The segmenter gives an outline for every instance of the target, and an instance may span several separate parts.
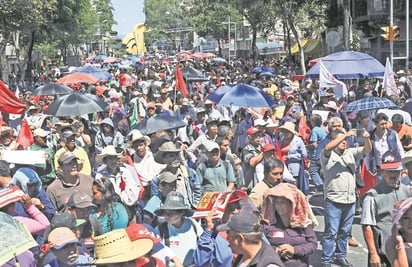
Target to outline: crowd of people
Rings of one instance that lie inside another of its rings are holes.
[[[292,81],[290,76],[260,75],[251,62],[235,61],[232,67],[224,64],[214,65],[202,60],[184,62],[202,71],[208,79],[188,82],[188,95],[175,88],[174,66],[153,60],[132,71],[115,67],[110,69],[114,80],[97,85],[79,84],[72,85],[75,90],[96,95],[108,105],[103,112],[75,117],[55,117],[44,114],[56,96],[31,96],[29,91],[21,91],[20,99],[28,105],[23,116],[3,114],[0,134],[0,159],[9,151],[39,151],[45,156],[42,163],[13,162],[5,158],[0,160],[0,212],[12,217],[27,227],[38,245],[9,259],[3,266],[14,266],[18,261],[24,266],[261,266],[309,266],[309,256],[316,251],[318,239],[313,229],[318,223],[308,200],[308,195],[323,195],[325,228],[322,238],[321,266],[352,266],[347,257],[348,243],[357,246],[351,234],[355,214],[360,214],[368,255],[368,266],[410,266],[412,261],[409,242],[412,237],[410,229],[412,198],[410,174],[412,170],[412,130],[410,113],[401,110],[410,94],[408,84],[410,73],[398,79],[399,96],[390,98],[400,109],[345,112],[344,108],[348,103],[370,96],[386,97],[382,88],[374,88],[369,81],[358,81],[348,84],[348,94],[341,97],[335,95],[333,88],[319,88],[315,80]],[[259,108],[220,106],[206,98],[224,84],[247,83],[256,85],[274,100],[273,106]],[[209,192],[231,192],[223,211],[212,208],[203,217],[193,215]],[[153,133],[138,125],[153,118],[185,122],[175,127],[164,127],[161,123]],[[28,120],[34,143],[24,148],[16,139],[23,119]],[[264,63],[275,71],[277,62],[273,60]],[[46,75],[39,80],[54,79]]]

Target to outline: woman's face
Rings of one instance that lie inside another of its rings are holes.
[[[103,199],[103,196],[102,192],[99,191],[97,186],[95,185],[93,185],[92,188],[92,196],[96,203],[100,203]]]
[[[399,223],[401,227],[401,231],[408,234],[412,234],[412,208],[409,208],[404,214],[401,218],[399,222]]]
[[[289,218],[291,214],[292,210],[292,203],[287,199],[283,197],[275,197],[274,200],[275,209],[279,216],[285,216]]]
[[[163,214],[167,223],[172,225],[176,225],[180,223],[183,215],[182,214],[181,212],[174,210],[165,210]]]

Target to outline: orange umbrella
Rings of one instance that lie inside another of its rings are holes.
[[[65,76],[57,80],[56,83],[61,84],[69,84],[83,83],[94,84],[98,82],[98,79],[91,75],[83,73],[77,72],[76,73],[72,73]]]

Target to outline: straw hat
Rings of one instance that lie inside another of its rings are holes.
[[[109,145],[104,148],[101,153],[96,156],[96,162],[99,163],[103,163],[103,160],[108,156],[120,156],[120,153],[118,153],[113,145]]]
[[[149,146],[151,144],[151,140],[148,136],[144,135],[138,130],[133,130],[131,134],[131,137],[130,144],[132,144],[137,141],[144,141],[147,146]]]
[[[127,232],[126,229],[117,229],[102,235],[95,237],[94,236],[95,258],[91,263],[92,264],[101,265],[118,263],[127,262],[138,258],[148,253],[153,247],[153,240],[148,238],[138,239],[132,241]]]
[[[284,125],[281,126],[277,129],[281,130],[283,130],[281,129],[286,130],[296,135],[298,134],[295,129],[295,124],[292,122],[285,122]]]
[[[328,103],[323,105],[326,107],[329,108],[336,110],[339,110],[339,107],[338,107],[336,102],[334,101],[328,101]]]
[[[180,152],[180,148],[177,148],[174,142],[170,141],[163,143],[159,148],[157,153],[156,153],[154,158],[156,162],[161,163],[163,164],[164,162],[163,161],[165,153],[173,153]]]

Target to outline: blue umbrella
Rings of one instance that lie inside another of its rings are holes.
[[[359,100],[354,101],[348,104],[344,109],[345,112],[351,112],[355,111],[357,112],[367,110],[374,110],[378,109],[387,108],[397,107],[397,105],[387,98],[375,97],[370,96],[370,97],[363,98]]]
[[[244,84],[231,84],[219,88],[207,96],[207,100],[208,99],[220,105],[243,107],[271,107],[274,103],[273,99],[266,93],[260,89],[256,87],[250,85]]]
[[[102,61],[107,58],[107,55],[103,54],[98,54],[100,55],[97,55],[92,59],[97,62]]]
[[[112,75],[110,73],[103,69],[91,66],[82,66],[84,67],[79,67],[73,70],[71,73],[79,72],[88,74],[93,76],[99,80],[104,81],[110,80],[112,79]]]
[[[365,79],[377,77],[382,77],[385,71],[385,67],[377,60],[371,56],[367,54],[359,52],[353,51],[343,51],[331,54],[322,58],[321,61],[329,72],[338,79]],[[319,78],[319,74],[320,62],[318,62],[309,70],[305,76],[307,78]]]
[[[259,67],[255,67],[252,71],[254,73],[258,73],[258,74],[262,73],[267,72],[275,73],[274,69],[270,67],[264,66],[257,66]]]

